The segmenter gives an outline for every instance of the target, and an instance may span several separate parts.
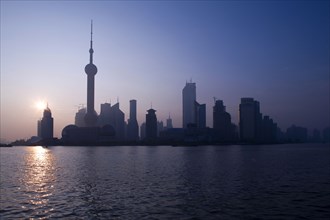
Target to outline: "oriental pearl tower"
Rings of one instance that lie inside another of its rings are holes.
[[[87,110],[86,114],[84,118],[86,126],[89,127],[95,127],[97,122],[97,118],[98,118],[96,111],[94,109],[94,78],[97,72],[97,68],[93,63],[93,52],[94,54],[92,37],[93,33],[93,24],[91,20],[91,37],[89,53],[90,53],[90,62],[85,67],[85,71],[87,75]]]

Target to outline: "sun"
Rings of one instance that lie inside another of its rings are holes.
[[[44,110],[47,106],[46,102],[42,100],[40,100],[36,102],[35,105],[36,109],[40,110]]]

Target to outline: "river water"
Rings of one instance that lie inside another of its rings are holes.
[[[298,219],[330,219],[330,144],[297,144],[295,145],[246,146],[209,146],[187,147],[154,146],[86,147],[67,147],[61,146],[44,148],[40,147],[22,147],[0,148],[1,169],[0,188],[0,219],[31,218],[104,219]]]

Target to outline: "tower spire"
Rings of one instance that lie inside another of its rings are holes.
[[[89,51],[90,55],[90,63],[93,63],[93,52],[94,54],[93,47],[93,38],[92,40],[93,34],[93,20],[91,20],[91,34],[90,49]]]

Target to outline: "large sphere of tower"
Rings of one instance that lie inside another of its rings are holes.
[[[90,63],[85,66],[85,71],[87,75],[94,74],[92,75],[96,75],[97,71],[97,68],[94,64]]]

